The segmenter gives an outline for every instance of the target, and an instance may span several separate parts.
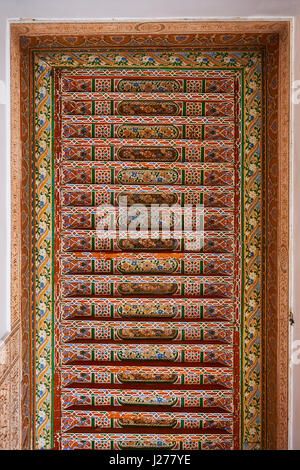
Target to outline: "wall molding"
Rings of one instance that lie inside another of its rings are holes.
[[[273,449],[286,449],[288,440],[288,374],[289,340],[288,316],[289,310],[289,131],[290,124],[289,97],[290,65],[290,21],[209,21],[162,21],[70,23],[25,23],[11,24],[11,168],[12,192],[11,203],[12,230],[11,293],[12,327],[19,325],[22,387],[16,401],[22,414],[22,442],[8,444],[15,446],[7,448],[32,448],[31,429],[31,378],[33,373],[30,369],[31,332],[30,327],[30,288],[29,265],[25,263],[30,251],[30,238],[28,230],[28,222],[30,211],[25,197],[28,184],[24,170],[25,147],[30,144],[29,137],[22,126],[22,115],[26,98],[23,93],[22,62],[28,60],[33,52],[49,47],[60,37],[72,36],[74,40],[72,47],[79,49],[84,47],[83,37],[110,39],[116,34],[141,40],[146,36],[154,39],[163,34],[169,39],[178,34],[196,37],[200,44],[213,38],[213,45],[251,45],[261,47],[265,39],[266,60],[272,61],[278,69],[276,73],[277,83],[269,85],[267,100],[273,100],[274,109],[267,126],[268,134],[273,134],[274,142],[270,142],[271,136],[267,135],[267,155],[271,155],[266,170],[266,238],[265,243],[266,253],[265,288],[265,349],[263,371],[268,377],[264,391],[265,414],[263,434],[265,438],[264,448]],[[271,37],[278,42],[278,49],[272,49]],[[115,43],[111,47],[118,47]]]

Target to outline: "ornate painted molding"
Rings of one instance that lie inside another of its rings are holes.
[[[28,86],[33,55],[38,53],[43,62],[51,65],[52,49],[69,50],[78,53],[94,46],[111,49],[130,48],[142,50],[151,47],[162,51],[165,47],[184,48],[199,46],[214,48],[221,46],[226,49],[250,47],[261,52],[267,73],[263,78],[267,84],[266,91],[267,114],[266,151],[267,158],[265,178],[266,222],[264,244],[266,251],[264,270],[265,275],[265,320],[264,332],[265,342],[262,369],[265,377],[263,407],[265,415],[263,432],[264,448],[287,448],[288,376],[288,200],[289,110],[289,24],[285,22],[173,22],[127,23],[59,23],[17,24],[11,26],[12,40],[12,251],[12,302],[13,322],[21,319],[23,370],[22,394],[17,401],[22,405],[22,426],[23,442],[18,446],[26,448],[32,446],[30,421],[32,401],[32,380],[34,373],[30,368],[30,324],[32,320],[29,315],[31,301],[30,296],[31,237],[29,231],[31,214],[29,202],[31,192],[29,174],[30,130],[24,123],[28,117],[28,105],[31,98]],[[20,110],[23,122],[21,127]],[[29,194],[28,200],[23,194]],[[250,445],[244,448],[254,448]]]

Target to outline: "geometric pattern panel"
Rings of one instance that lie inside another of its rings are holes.
[[[33,108],[35,143],[32,179],[35,202],[33,224],[35,232],[33,322],[34,405],[35,415],[34,440],[36,448],[133,448],[200,449],[260,448],[261,442],[262,396],[261,368],[262,274],[262,145],[261,122],[262,99],[261,52],[245,48],[240,51],[212,50],[125,52],[72,51],[65,54],[55,51],[34,55]],[[148,426],[148,417],[175,411],[189,415],[188,420],[201,414],[195,433],[185,426],[180,433],[172,433],[172,427]],[[213,394],[231,392],[232,409],[201,406],[203,393]],[[229,420],[230,426],[221,430],[204,427],[204,413]],[[83,411],[92,426],[63,427],[65,417],[82,417]],[[76,401],[69,408],[63,398],[73,396],[77,389],[91,400],[85,408]],[[122,413],[122,417],[110,414],[111,426],[104,431],[94,425],[102,413]],[[118,419],[130,419],[140,412],[141,427],[129,425],[117,431]],[[143,393],[143,402],[132,405],[122,398],[126,391]],[[173,207],[168,216],[162,211],[151,218],[148,211],[154,203]],[[85,102],[82,110],[77,107],[77,114],[69,114],[65,102]],[[107,410],[103,401],[95,402],[97,389],[112,399]],[[183,401],[175,399],[176,411],[169,399],[184,392]],[[105,113],[98,103],[109,102],[111,109]],[[63,380],[69,372],[74,374],[74,383]],[[169,397],[163,405],[171,408],[160,408],[158,400]],[[155,231],[149,235],[149,223],[155,222]],[[79,377],[88,381],[81,387]],[[190,102],[198,103],[193,112]],[[166,104],[170,115],[164,114]],[[132,212],[138,204],[139,213]]]
[[[62,449],[89,448],[231,449],[240,432],[235,423],[239,412],[240,385],[236,379],[239,362],[239,337],[235,332],[235,324],[240,321],[241,267],[239,262],[240,244],[240,185],[239,124],[240,83],[235,72],[216,70],[189,79],[185,70],[172,78],[162,69],[159,80],[149,68],[141,69],[138,79],[133,71],[82,70],[76,69],[57,72],[55,91],[56,108],[55,123],[55,236],[56,294],[55,318],[58,325],[55,350],[59,386],[56,391],[57,415],[55,421]]]

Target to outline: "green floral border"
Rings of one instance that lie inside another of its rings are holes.
[[[53,366],[52,327],[53,284],[52,279],[53,246],[52,237],[52,179],[53,173],[52,162],[52,101],[51,97],[52,83],[52,67],[129,67],[190,68],[196,67],[200,69],[218,68],[242,70],[244,75],[243,106],[245,111],[242,148],[244,156],[243,177],[243,231],[245,251],[244,258],[244,279],[242,333],[243,340],[242,357],[242,448],[260,448],[261,436],[261,315],[262,309],[261,222],[262,140],[261,132],[262,110],[262,57],[258,51],[216,52],[200,51],[166,53],[162,52],[132,53],[54,52],[43,54],[35,54],[34,67],[34,79],[35,189],[35,270],[36,276],[35,287],[36,295],[35,318],[35,372],[36,376],[35,389],[35,448],[46,449],[52,448],[52,370]]]

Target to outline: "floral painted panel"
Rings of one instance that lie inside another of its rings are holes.
[[[69,57],[54,52],[47,55],[47,61],[56,70],[52,76],[37,57],[36,66],[36,113],[49,123],[49,133],[36,129],[38,162],[36,185],[39,203],[37,234],[49,240],[45,254],[37,243],[37,260],[52,266],[44,280],[38,280],[37,317],[41,334],[51,335],[51,324],[46,314],[52,306],[54,358],[48,357],[37,366],[36,389],[36,407],[43,418],[37,421],[35,433],[37,448],[82,449],[238,449],[244,440],[257,444],[260,440],[260,375],[248,371],[241,382],[241,372],[250,359],[259,367],[260,353],[259,321],[255,320],[256,348],[249,336],[253,312],[259,320],[260,299],[256,287],[261,274],[259,269],[260,239],[259,185],[260,113],[260,54],[251,52],[237,53],[233,64],[228,64],[226,53],[212,52],[207,63],[205,53],[189,52],[186,63],[180,53],[128,53],[124,69],[118,65],[118,53],[86,54],[87,64],[82,68],[80,53],[72,53]],[[247,101],[252,102],[255,118],[244,112]],[[252,238],[251,253],[244,252],[248,237]],[[51,149],[52,163],[47,158],[47,146]],[[52,300],[43,294],[52,288]],[[251,78],[257,85],[246,86]],[[41,335],[36,345],[45,343]],[[247,70],[246,79],[239,66]]]

